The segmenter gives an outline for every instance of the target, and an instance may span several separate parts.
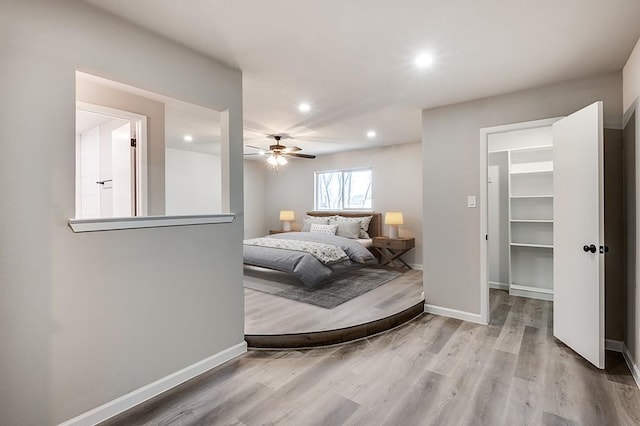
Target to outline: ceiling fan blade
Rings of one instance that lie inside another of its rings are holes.
[[[249,145],[245,145],[246,147],[260,150],[265,151],[267,151],[263,148],[257,147],[258,146]]]
[[[246,156],[265,156],[268,154],[254,153],[246,153],[242,155]]]
[[[296,146],[291,146],[286,148],[282,151],[285,153],[289,153],[296,152],[302,150],[302,149]]]
[[[317,157],[314,155],[305,154],[295,153],[284,153],[281,155],[285,155],[287,156],[303,158],[310,159],[314,159]]]

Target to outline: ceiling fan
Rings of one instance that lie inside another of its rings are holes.
[[[268,150],[256,146],[246,145],[247,147],[259,150],[257,153],[250,153],[244,155],[270,155],[267,159],[267,163],[276,168],[286,165],[289,161],[285,157],[295,157],[309,159],[315,159],[316,155],[304,154],[298,152],[301,148],[294,146],[287,147],[280,143],[281,140],[291,138],[289,135],[283,134],[271,134],[266,136],[275,140],[275,144],[269,146]]]

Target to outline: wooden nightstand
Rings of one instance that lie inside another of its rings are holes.
[[[373,240],[372,246],[381,256],[380,265],[386,265],[397,260],[401,262],[406,267],[410,269],[412,268],[400,257],[415,247],[415,238],[400,238],[376,237]]]

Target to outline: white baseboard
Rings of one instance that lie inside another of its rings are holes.
[[[638,388],[640,388],[640,369],[634,360],[629,352],[627,347],[623,343],[623,349],[622,353],[625,360],[630,370]]]
[[[605,339],[605,349],[611,351],[615,352],[624,353],[625,347],[624,342],[622,341],[615,340],[609,339]]]
[[[62,423],[58,426],[92,426],[104,421],[121,413],[185,382],[246,352],[248,343],[244,342],[238,344],[160,379],[133,391]]]
[[[509,289],[509,294],[514,296],[531,298],[536,299],[549,301],[553,301],[553,290],[549,289],[540,288],[529,286],[518,285],[512,284]]]
[[[506,290],[508,291],[509,289],[509,284],[507,283],[493,282],[489,281],[489,288],[493,289]]]
[[[409,265],[412,269],[419,270],[423,271],[423,265],[421,264],[413,264],[409,263]]]
[[[428,313],[444,316],[485,325],[487,325],[487,323],[483,321],[481,315],[458,310],[431,305],[425,303],[425,312]]]

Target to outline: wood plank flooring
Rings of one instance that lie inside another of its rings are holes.
[[[640,393],[619,353],[607,353],[607,370],[599,371],[552,337],[552,303],[509,296],[505,291],[492,290],[492,322],[488,327],[429,314],[384,334],[341,346],[299,351],[252,351],[107,423],[124,425],[467,425],[640,425]]]
[[[250,289],[245,288],[245,334],[257,335],[264,334],[281,334],[304,333],[339,329],[369,322],[395,314],[413,306],[422,300],[423,285],[422,280],[422,271],[403,269],[403,275],[364,294],[340,305],[332,309],[328,309]]]

